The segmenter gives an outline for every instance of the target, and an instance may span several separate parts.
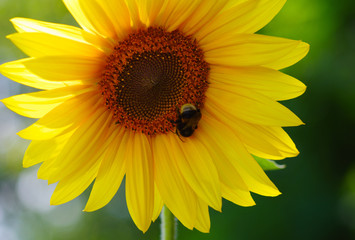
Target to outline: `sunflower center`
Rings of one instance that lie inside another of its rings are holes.
[[[183,104],[190,103],[201,109],[203,104],[208,84],[207,80],[210,66],[204,61],[204,55],[197,43],[191,36],[186,36],[179,31],[168,32],[161,28],[151,28],[131,33],[124,41],[118,43],[109,57],[99,84],[102,94],[106,101],[106,107],[112,111],[117,123],[135,131],[140,131],[149,135],[160,133],[166,133],[175,129],[175,122],[178,117],[178,110]]]

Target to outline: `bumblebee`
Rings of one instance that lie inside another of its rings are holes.
[[[193,105],[191,104],[184,104],[181,108],[178,117],[177,121],[175,121],[176,125],[176,133],[178,136],[189,137],[193,134],[194,130],[197,129],[197,125],[202,116],[200,110]]]

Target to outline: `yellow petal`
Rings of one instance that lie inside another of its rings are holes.
[[[47,146],[52,143],[56,145],[50,147],[54,149],[52,153],[53,154],[49,154],[48,157],[44,156],[43,155],[44,161],[41,165],[37,173],[37,178],[45,180],[49,179],[52,174],[56,168],[56,162],[57,158],[70,138],[72,136],[76,129],[73,129],[73,130],[49,140],[39,141],[33,141],[30,143],[36,143],[35,148],[35,150],[38,149],[38,151],[37,152],[41,150],[41,147],[49,147]],[[36,151],[34,151],[29,150],[31,154],[28,156],[29,160],[34,160],[42,155],[36,155]],[[24,160],[24,164],[25,164],[26,156],[27,151],[25,154]]]
[[[149,0],[138,0],[138,6],[140,14],[140,18],[144,24],[145,23],[148,27],[149,26],[155,25],[155,21],[160,11],[164,4],[165,0],[157,0],[153,1]]]
[[[208,1],[201,1],[199,5],[195,10],[179,28],[180,29],[187,35],[192,35],[194,34],[202,28],[205,28],[207,23],[211,21],[225,6],[229,0],[210,0]],[[191,2],[187,3],[187,2],[184,4],[191,5]]]
[[[310,46],[309,45],[309,44],[302,42],[300,42],[298,46],[295,48],[288,54],[283,56],[275,61],[266,64],[263,66],[278,70],[281,69],[288,67],[296,63],[302,59],[308,54]]]
[[[186,21],[196,10],[199,6],[201,4],[202,0],[189,1],[190,0],[173,0],[169,1],[165,1],[165,2],[156,20],[156,24],[165,28],[169,31],[171,31],[175,30],[180,27],[180,25]]]
[[[30,19],[24,18],[12,18],[11,21],[17,31],[21,33],[26,32],[41,32],[57,36],[59,37],[71,39],[71,40],[81,42],[86,44],[89,43],[97,48],[106,52],[109,52],[113,45],[110,42],[99,36],[88,32],[76,27],[64,24],[52,23]]]
[[[224,198],[238,205],[246,207],[255,205],[255,203],[249,191],[244,190],[237,188],[231,188],[224,184],[222,184],[221,187],[222,194],[223,198]]]
[[[39,76],[44,79],[57,81],[74,80],[83,80],[89,83],[93,83],[97,82],[96,78],[97,79],[101,77],[102,72],[105,63],[105,59],[92,57],[74,56],[64,55],[66,56],[49,56],[37,58],[28,59],[27,61],[23,61],[22,64],[31,72]]]
[[[92,159],[96,160],[95,155],[91,154],[85,155],[85,159],[90,161],[79,161],[83,159],[72,159],[72,167],[75,168],[75,165],[79,163],[75,162],[78,160],[81,166],[73,171],[65,175],[68,172],[63,171],[63,177],[57,185],[55,190],[52,196],[50,201],[51,205],[57,205],[65,203],[77,197],[89,186],[96,176],[100,165],[100,159],[96,161],[92,161]],[[49,180],[49,183],[54,183],[55,181]],[[48,169],[52,172],[56,172],[52,169]]]
[[[294,143],[287,133],[280,127],[268,127],[262,126],[263,131],[269,136],[271,142],[275,145],[276,145],[280,146],[279,150],[284,157],[294,157],[298,155],[299,153]]]
[[[225,184],[231,188],[237,188],[239,189],[248,190],[248,188],[245,184],[243,180],[240,176],[238,172],[233,166],[230,162],[223,150],[225,150],[214,140],[214,136],[209,133],[209,128],[213,126],[207,124],[205,119],[205,121],[201,121],[199,125],[198,130],[196,130],[194,134],[199,141],[209,150],[212,158],[216,167],[221,183]],[[228,139],[224,140],[228,142]]]
[[[84,210],[89,212],[94,211],[105,206],[113,197],[116,193],[122,181],[126,171],[125,164],[125,154],[127,146],[128,134],[124,134],[124,128],[120,127],[114,134],[113,140],[106,150],[104,154],[102,154],[102,159],[100,167],[88,201]]]
[[[209,123],[211,126],[208,128],[212,136],[214,136],[215,142],[218,143],[221,148],[223,148],[226,155],[230,162],[238,172],[239,174],[250,191],[257,193],[261,195],[270,196],[275,196],[280,194],[276,187],[270,180],[252,156],[247,151],[240,140],[232,133],[230,129],[218,121],[213,118],[206,112],[204,112],[204,117],[207,125]]]
[[[210,82],[214,87],[225,90],[230,89],[233,91],[237,92],[245,88],[259,93],[277,101],[291,99],[303,94],[306,88],[305,84],[290,76],[275,70],[262,67],[251,67],[233,68],[221,66],[212,66],[210,73]]]
[[[103,36],[112,37],[110,38],[115,38],[115,28],[113,24],[108,17],[102,8],[99,3],[103,1],[87,0],[83,1],[79,0],[78,2],[79,2],[80,9],[87,19],[87,20],[93,28],[94,29]]]
[[[56,136],[73,129],[77,127],[80,122],[86,119],[94,113],[98,108],[99,103],[103,104],[98,97],[97,92],[88,92],[90,93],[85,93],[72,98],[59,105],[36,122],[25,129],[20,131],[18,134],[21,138],[32,140],[43,140],[50,139]]]
[[[272,127],[249,124],[240,120],[235,123],[235,132],[245,144],[252,154],[262,157],[276,160],[285,158],[286,157],[293,157],[298,155],[299,153],[295,145],[291,139],[284,130],[280,127]],[[268,145],[270,145],[279,152],[275,153],[274,151],[270,151],[271,147]],[[268,146],[267,150],[264,146]]]
[[[33,57],[41,57],[51,55],[79,55],[105,58],[104,53],[92,45],[88,43],[84,43],[79,41],[75,41],[69,38],[65,38],[53,35],[47,33],[37,32],[26,32],[22,33],[18,33],[12,34],[7,36],[11,41],[27,55]]]
[[[41,162],[50,162],[54,160],[58,156],[64,145],[68,140],[71,135],[72,135],[73,131],[67,133],[52,139],[41,141],[32,141],[29,145],[24,155],[23,163],[23,167],[27,168],[32,166]]]
[[[232,188],[238,188],[248,190],[248,189],[244,182],[237,171],[234,168],[223,149],[223,143],[216,142],[216,140],[210,129],[213,125],[214,122],[210,123],[208,121],[209,119],[204,117],[205,113],[203,111],[203,120],[199,122],[198,129],[194,133],[195,138],[196,136],[196,141],[199,141],[208,149],[216,167],[221,182],[228,186]],[[229,141],[227,138],[225,141]]]
[[[138,5],[139,3],[135,0],[128,0],[124,1],[126,2],[129,12],[131,20],[131,26],[133,30],[137,30],[143,28],[144,28],[145,23],[143,23],[140,14],[140,8]]]
[[[121,40],[125,38],[131,31],[131,27],[130,22],[131,21],[128,8],[126,3],[124,2],[126,1],[108,0],[97,0],[98,5],[99,4],[103,11],[105,16],[104,17],[105,21],[113,23],[112,24],[112,26],[115,32],[114,38]],[[98,16],[100,17],[98,19],[94,19],[94,21],[103,21],[102,16]],[[90,1],[85,1],[86,4],[91,3]],[[112,29],[107,29],[111,32],[112,32]]]
[[[197,203],[197,217],[195,227],[198,230],[204,233],[208,233],[210,230],[210,219],[208,206],[204,201],[200,200],[198,200]]]
[[[79,0],[63,0],[66,6],[80,26],[85,30],[90,32],[95,33],[101,36],[108,37],[114,39],[121,39],[125,37],[127,33],[130,29],[130,21],[128,8],[125,1],[118,1],[110,0],[106,1],[98,0],[87,0],[83,1]]]
[[[157,135],[152,138],[152,144],[155,163],[154,166],[156,185],[165,204],[169,209],[179,220],[183,225],[189,229],[193,229],[196,221],[196,216],[197,200],[196,195],[185,181],[177,165],[175,157],[175,152],[172,152],[170,146],[168,145],[169,141],[169,135]]]
[[[205,52],[205,58],[210,64],[235,67],[242,66],[267,66],[271,65],[276,66],[281,66],[280,59],[287,59],[286,65],[293,64],[299,61],[304,55],[295,54],[295,52],[300,52],[305,53],[304,49],[307,44],[300,41],[291,40],[287,39],[256,34],[240,34],[238,35],[228,35],[225,37],[222,36],[215,40],[201,45]]]
[[[99,110],[95,117],[94,115],[91,121],[88,121],[79,128],[74,129],[67,133],[61,135],[54,138],[59,144],[56,148],[57,155],[45,160],[38,171],[38,178],[46,180],[50,183],[54,183],[64,178],[69,175],[85,173],[85,171],[97,163],[102,161],[103,153],[108,145],[111,143],[115,135],[113,132],[117,127],[113,124],[105,130],[105,124],[109,124],[110,119],[107,114],[103,114]],[[87,131],[89,135],[91,133],[86,127],[98,118],[100,115],[102,120],[97,123],[100,127],[100,130],[96,131],[96,135],[88,139],[80,138],[80,133]],[[74,158],[70,159],[63,155],[69,149],[73,149]],[[85,149],[85,151],[74,152],[79,143],[89,147]],[[107,122],[102,123],[106,116]],[[90,142],[85,145],[85,141],[89,141]],[[95,146],[90,148],[90,144],[91,144]],[[77,139],[79,135],[80,141]],[[69,140],[72,143],[68,144]],[[75,132],[74,138],[72,137]],[[45,140],[50,142],[51,140]],[[94,141],[98,143],[92,143]]]
[[[92,22],[93,22],[93,19],[90,19],[91,16],[87,16],[83,9],[82,9],[80,0],[63,0],[64,3],[71,14],[79,25],[86,31],[100,35],[100,34],[104,36],[105,36],[105,34],[101,34],[100,31],[100,29],[96,29]]]
[[[278,13],[284,5],[286,2],[286,0],[259,0],[258,4],[254,10],[255,11],[250,11],[248,15],[243,17],[238,23],[238,25],[237,32],[246,33],[254,33],[262,28],[270,22]]]
[[[86,92],[91,90],[88,86],[81,85],[77,86],[74,86],[45,91],[17,95],[1,100],[5,105],[7,107],[13,111],[23,116],[33,118],[40,118],[42,117],[54,108],[68,99]]]
[[[286,157],[291,157],[295,156],[299,153],[293,142],[281,127],[275,127],[265,126],[254,124],[248,123],[237,118],[217,107],[213,103],[209,103],[211,104],[205,105],[205,110],[210,114],[216,119],[224,123],[229,126],[234,133],[238,136],[245,145],[248,150],[253,154],[259,156],[263,158],[274,159],[274,160],[283,159]]]
[[[86,189],[87,189],[92,182],[95,178],[100,164],[99,164],[98,160],[95,164],[85,171],[80,171],[68,176],[60,181],[57,185],[52,195],[50,202],[51,205],[57,205],[65,203],[72,200],[78,196]]]
[[[113,138],[112,134],[115,126],[112,117],[105,107],[101,107],[100,109],[96,110],[94,114],[86,121],[80,125],[70,138],[53,164],[54,169],[55,168],[48,179],[50,183],[58,181],[65,178],[70,175],[73,175],[79,172],[84,172],[95,165],[96,163],[101,161],[102,155],[103,153],[111,142]]]
[[[73,199],[83,192],[91,183],[96,176],[100,165],[102,153],[105,149],[105,145],[110,143],[107,139],[109,133],[104,131],[109,123],[111,122],[107,114],[97,114],[100,118],[94,117],[89,121],[88,121],[72,135],[66,144],[53,165],[52,173],[49,178],[49,184],[60,180],[51,199],[51,204],[55,205],[64,203]],[[80,137],[84,131],[86,135],[85,137]]]
[[[180,171],[189,185],[196,193],[199,198],[200,198],[213,208],[219,211],[221,210],[222,202],[220,188],[220,180],[214,163],[209,153],[208,149],[192,136],[181,141],[178,136],[174,135],[173,137],[170,137],[170,141],[171,148],[174,153]]]
[[[238,3],[223,11],[209,22],[202,30],[197,37],[202,44],[215,40],[222,36],[230,34],[243,33],[254,33],[259,30],[271,21],[273,18],[280,10],[283,6],[287,0],[248,0],[246,1],[238,1]]]
[[[154,197],[154,208],[152,217],[152,221],[155,222],[159,216],[161,212],[164,205],[164,203],[162,199],[158,190],[157,186],[155,184]]]
[[[288,109],[279,103],[255,92],[252,92],[246,89],[241,89],[241,91],[237,92],[222,90],[210,86],[206,93],[207,100],[205,105],[211,104],[215,105],[216,109],[220,109],[237,118],[251,123],[268,126],[298,126],[304,123],[293,113]],[[229,104],[222,104],[227,103]]]
[[[260,4],[260,0],[248,0],[246,1],[229,1],[225,9],[219,13],[215,15],[213,19],[208,22],[206,22],[205,26],[195,33],[194,35],[196,38],[202,45],[209,41],[216,39],[217,34],[221,36],[228,34],[232,31],[235,33],[243,33],[238,31],[238,26],[241,21],[244,21],[243,17],[244,18],[255,10],[258,4]],[[230,6],[232,2],[235,5]],[[207,36],[206,41],[204,38]]]
[[[139,133],[133,133],[127,147],[126,162],[127,160],[126,175],[126,195],[127,207],[134,222],[141,231],[146,232],[150,226],[154,208],[154,183],[153,158],[149,142],[146,135]]]
[[[60,88],[77,84],[81,84],[81,81],[49,81],[39,77],[31,72],[24,66],[24,62],[28,61],[28,59],[23,59],[15,61],[9,62],[0,65],[0,73],[9,78],[21,84],[35,88],[48,90],[51,89]]]
[[[224,139],[224,142],[219,142],[217,140],[210,129],[215,128],[213,120],[210,124],[208,121],[210,119],[204,117],[205,113],[203,113],[203,120],[201,120],[197,129],[194,134],[196,138],[204,144],[209,151],[218,171],[219,177],[221,181],[221,192],[223,197],[239,205],[244,206],[250,206],[255,204],[250,194],[247,186],[242,178],[231,162],[232,161],[235,159],[228,159],[228,155],[225,151],[224,146],[225,141],[232,141],[228,139]]]

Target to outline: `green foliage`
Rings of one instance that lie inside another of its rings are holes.
[[[261,158],[256,156],[253,156],[254,158],[262,168],[262,169],[267,171],[270,170],[278,170],[286,168],[284,164],[279,164],[272,160],[266,159]]]

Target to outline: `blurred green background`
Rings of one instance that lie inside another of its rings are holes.
[[[264,34],[302,40],[311,44],[311,50],[307,57],[297,64],[283,71],[303,81],[308,87],[306,93],[299,98],[283,103],[294,111],[307,124],[301,127],[286,129],[294,140],[301,153],[297,158],[283,160],[287,169],[267,173],[283,193],[280,197],[270,198],[253,195],[257,205],[250,208],[244,208],[224,201],[222,214],[211,209],[211,232],[207,234],[188,230],[179,224],[179,239],[242,239],[355,239],[355,168],[353,151],[355,147],[355,2],[346,0],[335,1],[331,0],[288,0],[285,6],[273,21],[260,32]],[[148,232],[144,235],[135,227],[128,213],[124,197],[124,189],[120,189],[118,193],[109,205],[98,211],[91,213],[82,212],[88,196],[88,190],[80,197],[66,204],[59,206],[49,206],[49,200],[54,187],[41,180],[36,179],[37,168],[22,169],[22,158],[28,142],[19,138],[15,133],[34,121],[16,115],[0,103],[0,240],[56,240],[87,239],[92,240],[125,239],[159,239],[159,220],[151,226]],[[25,57],[5,36],[15,31],[8,20],[14,17],[27,17],[42,20],[77,25],[60,0],[0,0],[0,63]],[[0,76],[0,99],[16,94],[34,91],[28,88]]]

